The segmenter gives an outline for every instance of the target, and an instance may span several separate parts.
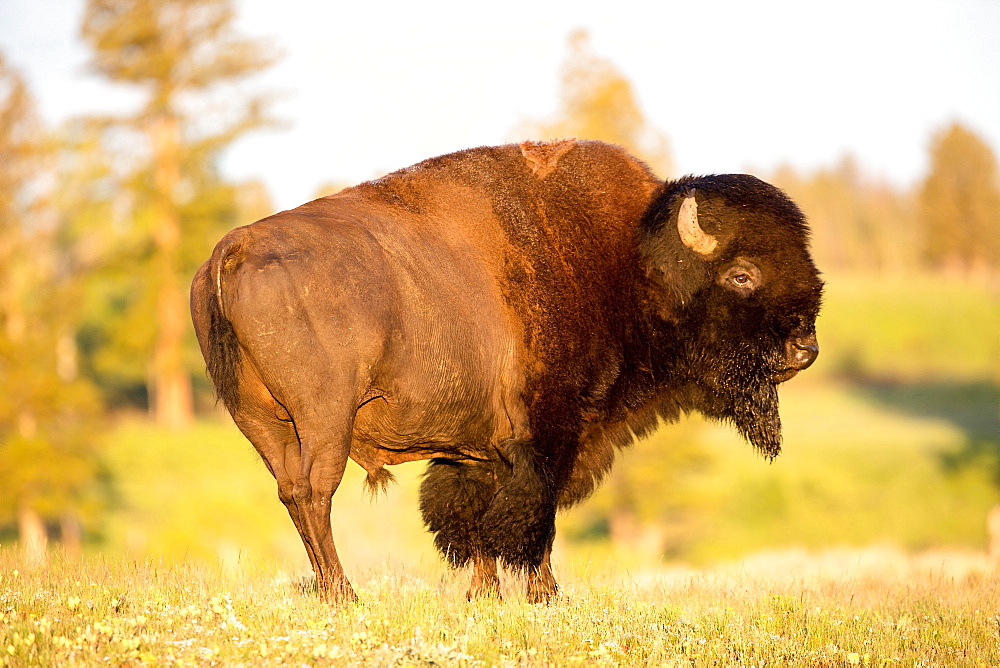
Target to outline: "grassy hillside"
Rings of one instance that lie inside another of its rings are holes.
[[[841,275],[827,276],[826,299],[818,324],[822,354],[816,368],[823,374],[838,374],[856,381],[877,380],[916,384],[937,383],[954,384],[999,383],[1000,379],[1000,287],[969,283],[937,275],[916,274],[896,277]]]

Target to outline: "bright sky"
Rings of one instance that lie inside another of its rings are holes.
[[[263,177],[281,209],[312,199],[320,182],[364,180],[425,158],[466,147],[510,141],[520,120],[546,118],[556,110],[560,66],[571,30],[588,29],[595,52],[613,61],[633,82],[645,113],[669,138],[679,172],[767,171],[784,162],[806,170],[833,163],[850,151],[868,173],[906,186],[921,178],[927,167],[926,149],[932,132],[954,119],[967,124],[996,150],[1000,147],[1000,0],[844,0],[820,2],[797,0],[727,0],[696,2],[619,0],[556,2],[521,0],[487,3],[458,1],[304,2],[297,0],[236,0],[243,33],[274,39],[286,56],[260,83],[284,94],[275,109],[289,127],[243,139],[227,153],[223,167],[232,177]],[[120,110],[135,98],[107,86],[86,72],[87,53],[76,37],[85,0],[0,0],[0,48],[27,78],[45,118],[54,124],[78,113]]]

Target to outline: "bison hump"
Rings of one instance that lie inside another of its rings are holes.
[[[527,141],[519,145],[520,149],[532,172],[540,179],[544,179],[555,170],[560,159],[567,153],[575,147],[577,143],[575,139],[567,139],[548,142],[539,142]]]

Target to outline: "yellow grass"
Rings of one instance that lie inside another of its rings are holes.
[[[181,665],[720,665],[997,665],[1000,661],[1000,571],[980,554],[939,553],[913,558],[888,548],[863,550],[783,551],[705,570],[651,569],[630,573],[576,559],[557,568],[565,594],[550,607],[526,604],[517,582],[504,581],[505,600],[464,601],[467,573],[451,573],[436,565],[416,571],[381,565],[353,578],[362,602],[342,609],[325,606],[300,581],[301,571],[282,572],[277,566],[230,569],[97,558],[78,561],[56,558],[45,567],[29,568],[10,550],[0,552],[0,652],[4,665],[176,664]]]

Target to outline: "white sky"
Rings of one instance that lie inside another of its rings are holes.
[[[783,161],[805,170],[833,164],[847,151],[854,154],[867,172],[905,186],[923,176],[930,133],[953,119],[966,123],[996,150],[1000,144],[1000,0],[843,0],[823,2],[768,0],[726,0],[698,2],[617,0],[557,2],[539,0],[382,2],[236,0],[243,33],[274,38],[286,57],[262,79],[262,85],[285,93],[274,109],[290,126],[243,139],[228,152],[223,167],[231,177],[263,177],[281,209],[309,200],[321,182],[363,180],[432,156],[470,146],[507,142],[520,120],[549,117],[556,109],[559,69],[571,30],[588,29],[595,52],[613,61],[633,82],[646,115],[670,138],[677,170],[700,173],[771,169]],[[0,0],[0,48],[28,79],[45,119],[54,124],[80,112],[116,111],[135,99],[86,73],[87,53],[76,37],[84,0]]]

